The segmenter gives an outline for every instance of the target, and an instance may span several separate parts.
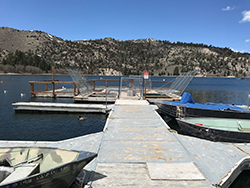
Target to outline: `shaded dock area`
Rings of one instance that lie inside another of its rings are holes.
[[[250,166],[250,144],[238,144],[213,142],[192,137],[181,135],[174,133],[162,119],[156,111],[156,106],[150,104],[145,100],[128,100],[126,94],[125,97],[115,101],[115,105],[109,114],[103,132],[98,133],[56,142],[24,141],[0,141],[0,147],[21,146],[57,147],[68,149],[83,150],[98,153],[98,157],[94,160],[85,168],[84,175],[88,187],[98,188],[103,187],[137,187],[171,187],[175,188],[192,187],[228,187],[232,183],[242,170],[249,170]]]

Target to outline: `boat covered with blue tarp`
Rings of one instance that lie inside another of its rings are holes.
[[[155,101],[155,103],[158,107],[161,114],[169,116],[174,118],[181,117],[214,117],[231,118],[250,119],[250,111],[246,109],[239,107],[240,106],[222,104],[206,103],[203,104],[199,103],[195,103],[190,93],[184,92],[180,101],[179,102],[173,101]]]

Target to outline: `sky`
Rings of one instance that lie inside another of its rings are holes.
[[[201,43],[218,47],[226,47],[238,52],[246,52],[250,53],[250,0],[0,0],[0,27],[9,27],[21,30],[35,30],[42,31],[61,38],[65,40],[91,40],[109,37],[119,40],[126,40],[152,38],[159,40],[166,40],[172,42]]]

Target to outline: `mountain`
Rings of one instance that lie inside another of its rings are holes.
[[[34,55],[33,60],[37,56],[42,59],[38,61],[63,68],[66,67],[74,67],[86,71],[88,66],[90,74],[109,75],[142,75],[146,67],[150,75],[161,76],[167,76],[195,69],[199,71],[199,76],[236,76],[243,77],[250,76],[250,54],[235,52],[228,48],[222,48],[200,44],[178,42],[174,43],[167,41],[156,40],[151,38],[143,39],[121,41],[110,38],[91,40],[68,41],[41,31],[22,31],[11,28],[0,27],[0,64],[8,64],[7,57],[11,56],[15,56],[17,50],[27,54]],[[16,63],[12,66],[16,67]]]

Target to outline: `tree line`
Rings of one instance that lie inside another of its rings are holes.
[[[2,64],[0,64],[0,71],[4,72],[5,73],[24,73],[37,74],[48,73],[50,70],[51,72],[51,65],[48,63],[47,63],[45,59],[29,51],[26,53],[25,53],[21,51],[17,50],[13,53],[14,52],[10,52],[2,61]]]

